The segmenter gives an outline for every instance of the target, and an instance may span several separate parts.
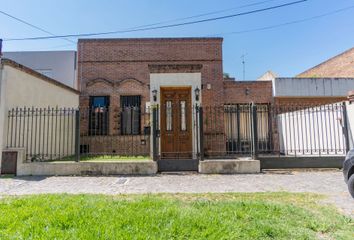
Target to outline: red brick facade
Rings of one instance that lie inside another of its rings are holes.
[[[78,58],[79,62],[78,73],[78,79],[81,92],[81,106],[87,106],[88,102],[88,97],[94,95],[109,95],[111,98],[111,106],[119,106],[119,95],[131,95],[138,94],[142,95],[142,104],[149,100],[149,90],[150,74],[149,65],[176,65],[201,64],[202,84],[211,84],[213,91],[202,91],[205,104],[211,104],[213,99],[222,99],[223,95],[223,86],[222,81],[223,77],[222,64],[222,38],[178,38],[176,39],[119,39],[79,40],[78,47]],[[222,104],[222,100],[218,102]]]
[[[252,102],[257,103],[261,103],[265,104],[267,103],[271,103],[273,98],[272,93],[272,81],[224,81],[224,103],[250,103]]]
[[[215,122],[214,115],[218,118],[218,129],[205,129],[206,140],[205,145],[206,150],[211,150],[219,154],[226,151],[225,142],[223,104],[229,104],[248,103],[252,102],[259,103],[272,103],[272,82],[238,82],[223,79],[222,54],[222,38],[178,38],[174,39],[95,39],[79,40],[78,47],[78,80],[81,92],[80,101],[80,107],[89,107],[89,96],[110,96],[110,108],[114,112],[120,108],[120,96],[131,95],[141,95],[141,106],[144,107],[146,102],[150,102],[150,73],[188,73],[201,72],[201,92],[202,106],[218,106],[221,114],[211,115],[205,112],[206,118],[211,117]],[[129,146],[124,146],[126,136],[109,137],[113,135],[120,135],[120,117],[116,114],[109,114],[108,136],[95,137],[95,142],[91,137],[82,138],[82,144],[89,144],[92,152],[121,153],[135,149],[138,155],[148,152],[149,138],[141,146],[140,141],[147,136],[134,137]],[[81,118],[81,127],[83,135],[87,135],[88,119]],[[149,118],[143,118],[141,124],[142,128],[149,125]]]
[[[268,103],[272,101],[272,86],[271,82],[247,82],[223,81],[222,56],[222,38],[174,38],[172,39],[107,39],[79,40],[78,49],[78,57],[79,61],[78,74],[78,79],[81,92],[80,106],[88,106],[88,100],[89,96],[111,96],[111,106],[119,106],[119,95],[142,95],[142,105],[149,100],[149,93],[150,73],[155,71],[154,66],[194,66],[201,65],[202,91],[203,106],[217,105],[221,105],[225,103],[247,103],[251,102]],[[163,68],[165,72],[171,72]],[[205,86],[210,86],[210,90]]]

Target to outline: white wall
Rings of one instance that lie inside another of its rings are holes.
[[[280,152],[286,155],[345,155],[345,140],[343,132],[342,121],[343,117],[341,108],[342,108],[341,104],[336,105],[326,105],[319,107],[301,109],[301,110],[285,113],[278,115],[277,120],[280,145]]]
[[[71,90],[65,87],[56,85],[51,82],[45,80],[5,63],[2,65],[2,69],[0,73],[1,86],[0,107],[0,153],[2,152],[2,148],[6,146],[8,125],[8,111],[13,108],[19,107],[20,108],[26,107],[28,108],[32,107],[39,108],[53,107],[66,108],[77,108],[79,104],[79,94],[75,90]],[[0,165],[1,163],[1,155],[0,157]],[[74,124],[72,121],[71,125]]]
[[[10,66],[4,65],[3,74],[3,80],[6,87],[5,93],[6,91],[5,101],[7,110],[11,108],[18,107],[49,107],[47,106],[54,107],[78,107],[78,103],[79,99],[78,94],[71,91],[62,87],[58,86],[20,70]]]
[[[350,149],[354,148],[354,115],[354,103],[352,103],[346,102],[347,109],[347,113],[348,121],[350,145]]]
[[[77,89],[76,74],[76,51],[27,51],[25,52],[4,52],[2,57],[10,59],[14,61],[30,68],[37,71],[41,72],[51,72],[50,77],[73,88]]]
[[[345,97],[350,89],[354,89],[354,78],[276,78],[274,82],[273,88],[274,96],[277,97],[338,97],[342,96]]]
[[[150,104],[160,104],[160,91],[161,87],[191,87],[192,105],[193,106],[202,102],[201,94],[197,103],[195,100],[195,94],[194,90],[197,88],[202,89],[201,82],[201,73],[150,73]],[[193,129],[192,134],[193,153],[197,153],[197,147],[196,138],[198,132],[195,116],[196,115],[192,114],[192,125]],[[152,91],[157,89],[157,100],[155,103],[153,100],[153,96]],[[194,158],[197,156],[193,156]],[[160,145],[161,148],[161,144]]]
[[[0,175],[1,173],[1,163],[2,159],[3,143],[3,136],[1,135],[4,131],[5,113],[6,112],[5,107],[5,88],[3,78],[3,66],[0,61]],[[1,58],[0,60],[1,62]]]

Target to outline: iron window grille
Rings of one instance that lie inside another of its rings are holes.
[[[89,135],[108,135],[109,117],[109,97],[107,96],[91,96],[90,98],[89,119]]]
[[[141,133],[141,127],[140,129],[141,123],[141,97],[140,95],[136,95],[134,96],[122,96],[120,97],[121,107],[121,134],[124,135],[140,135]]]

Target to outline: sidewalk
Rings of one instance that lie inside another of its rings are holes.
[[[331,171],[280,171],[261,174],[248,175],[205,175],[190,173],[168,174],[159,174],[155,176],[122,176],[100,177],[32,177],[10,178],[0,178],[0,195],[15,195],[49,193],[63,193],[78,194],[82,193],[95,194],[120,194],[143,193],[191,193],[220,192],[266,192],[270,191],[309,192],[329,195],[328,201],[334,204],[344,213],[348,215],[354,216],[354,200],[350,196],[345,185],[341,171],[333,170]]]

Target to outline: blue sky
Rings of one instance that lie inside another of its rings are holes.
[[[314,20],[267,30],[240,34],[222,34],[217,36],[224,37],[223,49],[224,71],[238,79],[242,79],[242,62],[241,55],[246,53],[246,81],[255,79],[270,69],[284,77],[293,76],[321,62],[354,46],[354,7],[349,10]],[[226,0],[180,0],[176,1],[168,0],[70,0],[55,1],[51,0],[19,0],[15,1],[1,1],[0,10],[22,19],[56,34],[69,34],[117,30],[179,18],[242,6],[246,4],[263,2],[265,0],[240,0],[236,1]],[[354,0],[309,0],[299,4],[256,14],[180,27],[139,32],[109,35],[103,37],[202,37],[222,33],[233,32],[265,27],[311,17],[354,5]],[[3,42],[3,51],[56,50],[69,50],[76,49],[76,45],[61,39],[49,40]],[[45,34],[10,18],[0,14],[0,38],[45,36]],[[213,15],[201,17],[200,19],[243,12],[290,2],[296,0],[273,0],[264,4],[236,9]]]

